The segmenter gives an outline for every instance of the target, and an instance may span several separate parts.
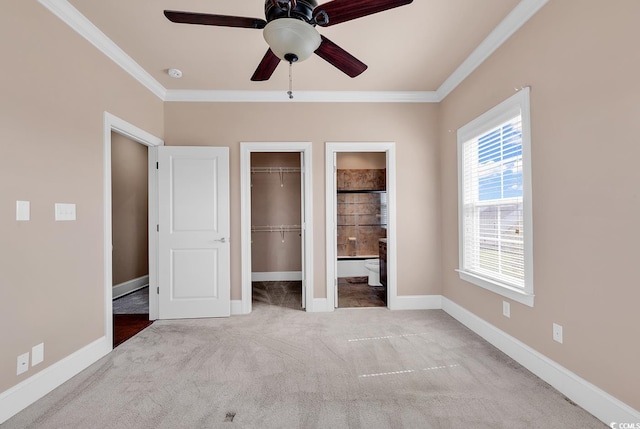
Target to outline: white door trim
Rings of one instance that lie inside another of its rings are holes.
[[[334,164],[335,154],[339,152],[386,152],[387,189],[388,205],[388,215],[387,236],[388,240],[387,257],[388,262],[387,279],[387,308],[396,309],[398,305],[397,300],[397,237],[396,214],[396,155],[394,142],[353,142],[349,143],[335,142],[327,142],[325,156],[326,204],[326,281],[327,311],[333,311],[335,307],[335,290],[336,272],[335,263],[331,262],[337,260],[336,230],[336,203],[337,185],[334,179]]]
[[[312,186],[313,179],[312,170],[312,142],[285,142],[281,143],[265,142],[241,142],[241,240],[242,260],[241,264],[242,278],[242,298],[241,302],[242,314],[248,314],[252,311],[251,256],[251,152],[302,152],[304,156],[304,164],[301,169],[305,176],[304,187],[304,218],[302,222],[306,238],[305,243],[305,250],[304,271],[307,277],[306,282],[306,311],[313,312],[313,255]]]
[[[150,296],[149,311],[151,320],[157,319],[158,311],[158,298],[154,292],[157,285],[157,235],[154,229],[158,219],[157,188],[157,172],[156,168],[157,152],[157,147],[164,145],[163,140],[107,112],[104,112],[103,125],[103,157],[104,161],[103,178],[104,262],[105,334],[110,348],[113,344],[112,285],[112,216],[111,133],[114,132],[149,147],[149,220],[149,292]]]

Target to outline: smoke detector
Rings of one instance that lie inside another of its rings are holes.
[[[181,70],[175,68],[171,68],[167,70],[167,74],[171,77],[176,79],[180,79],[181,78],[183,74]]]

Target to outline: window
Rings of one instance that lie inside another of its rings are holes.
[[[458,130],[459,194],[459,229],[460,237],[459,274],[462,279],[527,305],[533,306],[532,242],[530,158],[529,88],[525,88],[515,95]]]

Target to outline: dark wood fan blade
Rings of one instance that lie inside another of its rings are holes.
[[[218,26],[261,29],[265,27],[267,23],[263,19],[231,16],[206,14],[198,13],[165,10],[164,15],[171,21],[177,23],[194,24]]]
[[[316,7],[313,12],[313,16],[317,17],[318,25],[325,27],[341,23],[384,11],[409,4],[414,0],[334,0]]]
[[[314,52],[319,56],[349,76],[353,78],[361,74],[367,69],[367,65],[363,63],[343,49],[322,35],[322,41],[320,47]]]
[[[266,81],[271,77],[281,60],[269,49],[266,53],[251,79],[253,81]]]

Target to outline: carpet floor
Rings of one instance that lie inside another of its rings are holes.
[[[389,311],[383,308],[359,309],[339,309],[331,313],[308,313],[284,307],[255,303],[253,314],[222,319],[158,321],[72,379],[5,423],[2,429],[43,428],[312,428],[605,428],[605,425],[442,311]]]

